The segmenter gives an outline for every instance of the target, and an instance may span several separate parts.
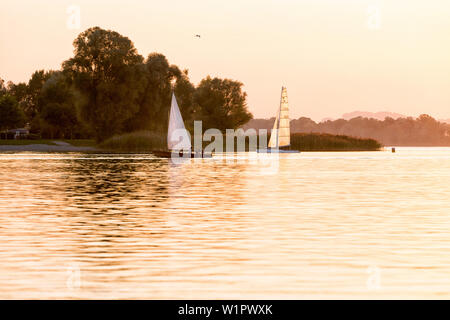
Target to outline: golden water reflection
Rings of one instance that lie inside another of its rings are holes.
[[[450,298],[450,192],[450,148],[398,148],[396,153],[309,153],[281,155],[275,167],[244,153],[230,162],[219,156],[214,159],[194,159],[178,165],[146,155],[25,154],[0,154],[0,298],[193,298],[376,298],[405,297]]]

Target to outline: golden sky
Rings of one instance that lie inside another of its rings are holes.
[[[425,112],[437,118],[450,118],[450,0],[440,0],[220,0],[121,0],[70,0],[2,0],[0,15],[0,78],[16,82],[28,80],[33,71],[39,69],[58,69],[62,61],[72,56],[72,43],[77,34],[93,25],[114,30],[132,39],[140,54],[145,56],[156,51],[165,54],[171,63],[190,70],[191,79],[195,84],[208,74],[243,81],[247,93],[250,111],[257,117],[272,117],[279,104],[281,85],[287,86],[292,119],[304,116],[319,120],[325,117],[337,118],[344,113],[356,110],[373,111],[390,111],[415,116]],[[68,8],[74,5],[80,7],[80,25],[78,29]]]

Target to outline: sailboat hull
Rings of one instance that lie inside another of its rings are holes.
[[[212,158],[212,154],[210,153],[200,152],[196,152],[188,151],[187,154],[189,154],[189,156],[187,157],[194,158]],[[155,156],[163,158],[172,158],[172,151],[156,150],[152,151],[152,152]],[[180,158],[186,156],[186,153],[182,153],[184,152],[180,150],[179,154],[178,154]]]

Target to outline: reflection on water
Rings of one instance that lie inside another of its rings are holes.
[[[195,159],[176,165],[149,155],[34,154],[26,153],[0,154],[0,298],[298,298],[378,298],[403,297],[450,298],[450,198],[450,148],[398,148],[396,153],[309,153],[280,155],[278,162],[268,170],[267,162],[256,161],[252,154],[241,154],[238,159]]]

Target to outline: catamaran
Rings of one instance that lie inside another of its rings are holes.
[[[282,89],[281,94],[280,104],[273,127],[267,149],[258,149],[257,151],[261,153],[300,153],[296,150],[289,150],[290,144],[290,128],[289,109],[287,93],[287,89],[283,85]]]
[[[167,138],[167,146],[168,150],[156,150],[152,153],[160,157],[171,158],[173,154],[183,157],[189,154],[188,158],[189,157],[194,158],[209,158],[213,155],[205,153],[202,151],[196,152],[192,152],[191,149],[192,149],[190,136],[188,131],[186,130],[182,116],[174,93],[172,93],[171,107],[170,109],[168,129]]]

